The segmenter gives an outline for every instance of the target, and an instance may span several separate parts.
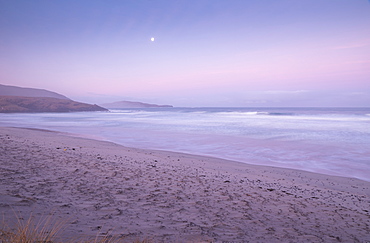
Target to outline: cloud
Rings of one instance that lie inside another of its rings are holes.
[[[367,92],[359,91],[352,91],[348,92],[340,91],[330,91],[298,90],[288,91],[290,90],[268,90],[264,91],[251,91],[245,92],[242,101],[242,105],[249,106],[253,105],[258,106],[263,106],[278,107],[282,106],[287,107],[293,106],[298,107],[331,107],[329,106],[338,107],[360,107],[369,106],[370,102],[370,96]]]
[[[364,92],[351,92],[346,95],[353,96],[359,96],[370,95]]]
[[[332,47],[332,49],[348,49],[359,48],[363,47],[370,46],[370,39],[367,39],[360,42],[352,43],[346,45],[336,46]]]
[[[267,91],[261,91],[262,95],[263,93],[266,94],[279,95],[283,95],[302,94],[310,92],[311,91],[305,90],[296,90],[292,91],[276,90],[271,90]]]

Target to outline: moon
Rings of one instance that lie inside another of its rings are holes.
[[[154,36],[153,38],[152,36],[150,40],[153,42],[155,40]]]

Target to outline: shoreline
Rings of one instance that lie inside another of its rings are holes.
[[[148,238],[158,242],[192,242],[209,241],[213,242],[232,241],[236,242],[249,241],[265,242],[298,241],[314,242],[363,241],[370,241],[368,234],[370,230],[370,182],[352,178],[333,176],[298,170],[256,165],[203,156],[164,151],[129,148],[110,142],[70,136],[63,133],[39,129],[15,128],[0,127],[1,150],[0,154],[1,171],[0,212],[7,220],[15,217],[11,207],[25,217],[31,213],[40,217],[44,214],[52,213],[55,218],[68,219],[68,227],[65,232],[66,236],[72,237],[78,235],[119,235],[127,239]]]
[[[84,137],[97,140],[110,141],[121,145],[135,148],[161,150],[215,157],[244,163],[294,169],[330,175],[356,178],[370,182],[370,164],[366,163],[369,156],[366,121],[358,118],[355,110],[339,112],[333,109],[322,111],[315,109],[308,111],[302,108],[284,112],[269,108],[261,111],[272,115],[250,115],[252,108],[234,109],[223,109],[212,110],[200,108],[177,108],[170,112],[160,111],[152,112],[147,109],[136,111],[121,111],[117,113],[99,113],[94,112],[62,114],[58,113],[40,114],[29,114],[10,116],[4,115],[1,126],[33,127],[71,133],[75,136]],[[333,118],[330,113],[339,115]]]
[[[328,177],[341,179],[357,180],[368,183],[370,184],[370,178],[369,181],[364,179],[355,177],[344,176],[333,173],[333,174],[323,172],[315,171],[311,171],[297,168],[293,168],[263,164],[250,163],[246,162],[229,159],[226,158],[214,157],[210,155],[195,154],[186,152],[182,152],[166,150],[158,149],[149,149],[132,147],[126,146],[110,140],[98,137],[92,135],[82,134],[45,129],[40,128],[18,127],[4,127],[0,126],[0,128],[10,128],[30,130],[58,134],[62,136],[73,138],[78,138],[84,140],[89,140],[98,142],[109,143],[115,146],[119,146],[124,148],[129,149],[140,151],[150,151],[155,153],[159,153],[172,154],[176,156],[180,156],[193,157],[196,159],[203,159],[212,161],[214,163],[222,163],[221,167],[232,164],[237,164],[242,168],[244,164],[248,167],[265,168],[269,168],[274,170],[274,172],[282,171],[283,173],[286,171],[290,171],[298,173],[304,173],[311,174],[311,173],[324,179]]]

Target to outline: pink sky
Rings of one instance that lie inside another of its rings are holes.
[[[4,37],[0,42],[0,79],[2,84],[49,89],[77,100],[96,103],[126,100],[171,104],[177,106],[370,106],[370,2],[363,0],[303,0],[299,1],[279,0],[269,4],[265,1],[218,1],[204,0],[195,2],[187,1],[142,1],[107,2],[103,1],[63,1],[47,2],[9,1],[0,3],[0,35]],[[150,41],[150,37],[155,37],[155,42]]]

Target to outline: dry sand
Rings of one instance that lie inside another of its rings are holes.
[[[370,183],[355,179],[329,176],[295,170],[252,165],[213,158],[161,151],[142,150],[124,147],[108,142],[92,140],[68,136],[60,133],[30,129],[10,128],[0,128],[0,212],[8,223],[13,222],[15,212],[22,218],[27,218],[31,213],[35,218],[51,214],[56,220],[66,220],[66,228],[63,232],[63,237],[75,237],[79,235],[115,235],[128,240],[149,238],[156,242],[370,242]]]

